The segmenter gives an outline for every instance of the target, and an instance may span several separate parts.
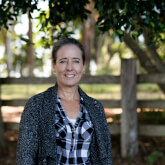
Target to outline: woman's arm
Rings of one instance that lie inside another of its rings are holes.
[[[35,96],[31,98],[26,105],[22,115],[20,125],[19,132],[19,136],[17,145],[16,162],[17,165],[35,165],[36,163],[36,158],[38,150],[38,129],[39,111],[38,109],[40,108],[41,104],[38,104],[38,97],[35,97]]]
[[[105,127],[104,131],[105,139],[104,139],[106,143],[107,158],[106,163],[104,164],[108,165],[112,165],[113,161],[112,163],[112,147],[111,140],[110,131],[108,127],[108,124],[107,123],[105,114],[103,105],[99,102],[100,104],[102,117],[104,125],[104,129]]]

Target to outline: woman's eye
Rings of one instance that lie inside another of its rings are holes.
[[[78,60],[74,60],[74,63],[80,63],[80,61]]]
[[[60,63],[65,63],[66,61],[65,60],[61,60]]]

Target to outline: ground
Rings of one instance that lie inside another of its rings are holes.
[[[165,138],[143,137],[139,137],[139,154],[135,159],[131,159],[127,158],[128,159],[122,159],[120,155],[120,136],[112,136],[112,146],[113,164],[116,165],[161,165],[165,165],[165,160],[164,160],[165,150]],[[0,150],[0,164],[7,165],[13,165],[17,164],[15,162],[16,144],[18,135],[18,131],[6,131],[5,134],[5,139],[6,145],[4,149],[2,150]],[[152,164],[152,159],[155,162],[153,163]],[[164,154],[164,155],[162,155],[160,154]]]
[[[132,159],[131,158],[123,159],[121,158],[120,149],[120,136],[118,135],[113,135],[112,138],[112,148],[113,164],[116,165],[165,165],[165,137],[144,137],[140,136],[139,139],[139,154],[136,158]],[[5,132],[5,147],[2,149],[0,149],[0,165],[15,165],[16,146],[18,135],[18,131],[10,130],[6,131]],[[22,109],[21,106],[19,109],[17,106],[17,111],[16,109],[14,114],[13,110],[9,110],[4,113],[4,109],[2,109],[3,117],[5,121],[19,121]]]

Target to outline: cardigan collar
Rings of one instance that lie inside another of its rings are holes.
[[[50,88],[45,92],[44,93],[44,99],[42,121],[43,119],[43,127],[44,139],[45,147],[47,155],[55,159],[57,158],[56,143],[55,130],[54,126],[55,116],[56,102],[58,86],[56,83],[56,85]],[[93,124],[96,136],[95,134],[95,136],[96,142],[99,149],[99,155],[100,159],[105,159],[107,156],[105,152],[105,144],[103,140],[102,135],[100,132],[100,128],[99,128],[102,124],[99,119],[100,114],[99,105],[97,101],[90,97],[85,93],[84,93],[80,87],[78,88],[80,96],[84,99],[83,100],[84,104],[89,114],[91,120]]]

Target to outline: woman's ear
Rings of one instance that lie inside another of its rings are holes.
[[[56,72],[56,69],[55,64],[52,60],[52,66],[53,72]]]
[[[83,69],[82,71],[85,72],[85,66],[84,64]]]

